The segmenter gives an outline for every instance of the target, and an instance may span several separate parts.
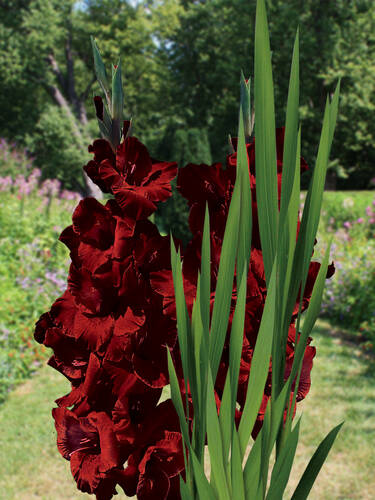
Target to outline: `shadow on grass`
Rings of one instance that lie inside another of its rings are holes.
[[[314,332],[324,335],[326,335],[329,330],[329,336],[334,339],[338,339],[341,344],[353,349],[356,355],[366,366],[366,370],[364,374],[370,377],[375,377],[375,345],[373,349],[364,348],[359,332],[358,333],[352,330],[343,327],[336,323],[330,322],[325,319],[318,321],[314,328]],[[346,351],[341,355],[351,358],[350,351]]]

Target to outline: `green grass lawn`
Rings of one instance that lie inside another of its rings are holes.
[[[370,360],[364,358],[362,352],[345,336],[325,322],[319,322],[313,336],[318,350],[312,373],[312,389],[306,400],[298,406],[303,413],[300,444],[297,450],[297,460],[291,476],[291,486],[295,485],[315,448],[330,429],[344,419],[345,423],[310,495],[310,500],[373,500],[375,496],[375,376],[369,369]],[[33,378],[17,388],[0,409],[0,499],[5,500],[75,500],[94,497],[78,492],[70,473],[69,463],[60,456],[55,445],[55,433],[51,411],[53,400],[69,391],[69,384],[62,376],[49,367],[43,367]],[[117,499],[125,498],[119,486]]]

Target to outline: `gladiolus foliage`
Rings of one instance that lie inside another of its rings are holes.
[[[300,332],[299,317],[310,305],[317,281],[333,276],[335,266],[311,261],[311,251],[302,236],[313,245],[315,236],[307,216],[292,212],[300,172],[308,168],[299,151],[297,106],[289,103],[286,127],[276,129],[266,104],[270,87],[260,88],[258,79],[270,77],[255,67],[255,138],[251,136],[250,83],[243,78],[239,136],[231,139],[232,153],[227,156],[225,164],[189,164],[179,169],[176,163],[153,159],[145,146],[131,134],[131,123],[122,117],[123,100],[120,64],[113,68],[112,91],[98,49],[93,41],[96,71],[105,99],[94,97],[102,137],[88,147],[94,157],[84,168],[91,180],[112,197],[104,205],[92,197],[81,200],[73,213],[72,224],[63,231],[59,239],[70,249],[71,263],[66,291],[39,320],[35,329],[35,340],[54,350],[48,364],[63,374],[71,383],[71,391],[58,399],[52,413],[56,425],[58,450],[69,463],[79,491],[95,494],[98,500],[111,499],[119,485],[127,495],[146,500],[156,499],[203,498],[202,490],[211,498],[249,498],[247,482],[236,487],[231,478],[240,471],[245,444],[250,436],[259,444],[258,434],[267,435],[276,405],[286,428],[290,430],[297,402],[303,400],[310,390],[310,375],[316,350],[306,328]],[[177,187],[190,206],[189,224],[193,235],[185,250],[177,239],[162,235],[150,218],[160,204],[171,196],[171,181],[177,176]],[[198,474],[205,443],[213,450],[216,425],[233,422],[233,428],[222,427],[224,456],[231,449],[238,468],[230,475],[211,454],[213,487]],[[271,334],[275,319],[280,322],[280,338],[267,341],[273,356],[264,356],[262,381],[256,396],[249,381],[261,358],[256,354],[258,337],[265,338],[265,321],[269,321]],[[272,440],[262,441],[268,455],[276,437],[279,453],[283,454],[283,442],[295,434],[278,430]],[[270,306],[285,280],[291,293],[278,296],[284,309]],[[316,180],[306,204],[313,205],[318,198]],[[196,427],[208,411],[212,418],[202,429]],[[249,412],[248,395],[260,403]],[[287,220],[294,232],[283,232],[283,220]],[[241,345],[236,351],[232,339],[234,330]],[[257,20],[258,39],[265,25]],[[172,399],[162,390],[171,384]],[[226,421],[222,415],[227,409],[233,418]],[[184,418],[178,405],[182,394]],[[231,389],[226,389],[228,376],[232,376]],[[276,397],[287,394],[283,405]],[[198,448],[188,444],[192,435]],[[259,495],[259,470],[255,491]],[[206,390],[207,408],[201,397]],[[285,269],[285,278],[275,271]],[[299,268],[299,280],[292,274]],[[268,171],[261,171],[266,161]]]

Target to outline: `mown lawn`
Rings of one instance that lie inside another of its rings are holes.
[[[291,486],[295,485],[313,451],[325,434],[335,425],[345,419],[345,423],[310,496],[310,500],[373,500],[375,496],[375,374],[368,369],[373,360],[364,359],[362,352],[348,338],[325,322],[319,322],[313,336],[318,350],[312,374],[312,389],[307,399],[299,407],[303,412],[300,443],[297,452],[297,461],[292,471]],[[43,367],[32,379],[17,388],[0,409],[0,498],[6,500],[76,500],[93,497],[79,493],[71,476],[68,463],[58,454],[55,444],[55,433],[51,411],[54,399],[68,392],[69,384],[63,377],[49,367]],[[117,499],[125,498],[119,487]]]

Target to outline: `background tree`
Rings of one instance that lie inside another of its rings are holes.
[[[273,53],[273,66],[278,78],[275,82],[275,100],[278,126],[284,123],[290,66],[290,57],[297,25],[300,29],[301,104],[300,109],[305,148],[303,154],[310,166],[314,165],[320,130],[316,124],[320,122],[327,93],[331,92],[339,76],[344,77],[337,137],[334,144],[329,180],[329,185],[334,187],[338,177],[340,187],[353,186],[350,177],[353,171],[353,160],[361,164],[362,180],[358,187],[366,187],[372,175],[373,152],[370,114],[375,103],[375,94],[372,88],[374,62],[373,43],[373,21],[374,13],[371,1],[365,0],[326,2],[322,0],[274,0],[268,5],[272,47],[278,48]],[[253,52],[252,37],[255,3],[242,0],[180,0],[177,28],[166,36],[162,44],[168,60],[170,79],[165,82],[173,96],[174,112],[190,126],[208,128],[213,160],[222,160],[226,151],[226,133],[235,133],[237,125],[236,107],[238,100],[239,67],[243,69],[247,77],[253,73]],[[358,116],[359,107],[361,123],[358,127],[356,120],[349,120],[349,116]],[[344,61],[356,62],[357,72]],[[249,33],[248,42],[244,41],[245,32]],[[346,124],[340,133],[341,120]],[[360,161],[357,153],[360,148]]]
[[[342,25],[340,35],[333,52],[333,62],[326,72],[322,75],[328,85],[340,77],[342,78],[342,95],[341,99],[338,131],[335,152],[337,167],[345,173],[345,177],[339,178],[336,186],[340,189],[367,189],[375,186],[375,122],[374,118],[375,104],[375,13],[373,2],[355,2],[351,9],[350,14]]]
[[[253,72],[253,36],[256,1],[241,0],[91,0],[10,0],[0,3],[0,105],[0,136],[27,145],[46,176],[60,177],[66,187],[89,192],[82,176],[82,165],[88,160],[87,145],[98,133],[91,97],[101,91],[95,83],[89,34],[95,36],[108,67],[121,56],[125,86],[125,112],[134,120],[134,132],[149,148],[153,155],[162,159],[172,159],[177,150],[177,143],[183,141],[185,151],[174,159],[183,164],[193,160],[198,153],[203,160],[223,161],[227,152],[227,133],[236,134],[240,68],[249,77]],[[338,77],[342,77],[341,107],[329,178],[330,186],[366,188],[372,187],[374,156],[374,123],[371,115],[375,105],[374,9],[372,0],[362,0],[326,2],[322,0],[271,0],[268,7],[275,74],[275,98],[278,126],[284,122],[291,50],[296,29],[300,26],[301,58],[301,114],[304,143],[303,155],[311,167],[314,163],[320,131],[316,125],[320,121],[326,94],[331,91]],[[207,133],[209,145],[204,141]]]
[[[91,76],[87,79],[77,77],[78,72],[88,73],[87,68],[81,66],[82,61],[76,61],[73,45],[74,32],[78,27],[75,23],[74,0],[32,0],[23,3],[14,22],[11,34],[8,29],[8,42],[4,45],[0,55],[1,69],[6,74],[11,98],[11,116],[8,122],[8,135],[13,129],[17,140],[25,141],[36,155],[43,172],[54,173],[54,176],[62,178],[68,188],[85,188],[87,192],[98,194],[96,188],[86,176],[82,176],[82,164],[87,161],[87,143],[88,135],[86,129],[88,123],[85,105],[86,98],[94,80]],[[70,172],[70,178],[60,172],[61,163],[58,152],[60,150],[75,152],[71,155],[63,155],[65,159],[64,170]],[[32,108],[32,113],[27,118],[27,123],[22,123],[25,109]],[[61,112],[52,111],[55,121],[51,121],[52,102]],[[52,124],[55,133],[51,133],[43,124]],[[14,10],[13,6],[4,8],[10,16]],[[19,63],[15,68],[9,61],[14,59]],[[59,135],[60,130],[65,132],[64,137]],[[5,22],[1,30],[7,30]],[[52,155],[57,148],[57,156]],[[77,154],[81,160],[77,164]],[[50,155],[43,153],[50,150]],[[21,91],[18,89],[21,81]]]

